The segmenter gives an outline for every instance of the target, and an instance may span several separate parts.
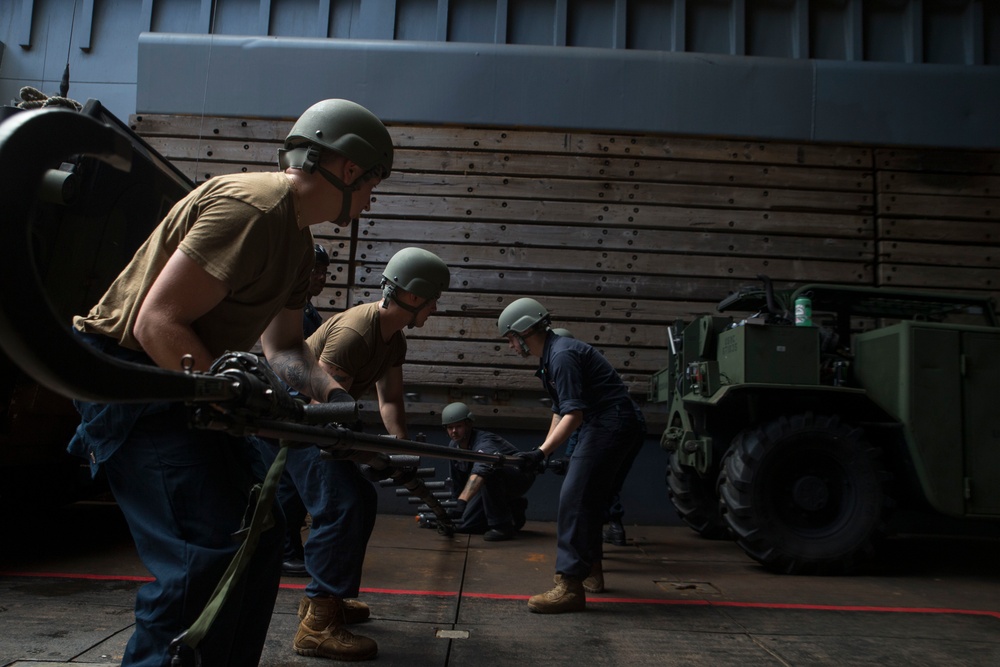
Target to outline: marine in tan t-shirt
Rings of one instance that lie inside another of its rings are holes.
[[[352,378],[349,392],[356,400],[376,384],[390,368],[399,367],[405,362],[406,340],[402,331],[391,332],[387,341],[384,338],[379,316],[381,301],[354,307],[328,318],[307,341],[308,348],[322,364],[336,367]]]
[[[150,287],[177,248],[213,277],[225,283],[230,289],[224,300],[191,325],[216,358],[228,350],[249,350],[268,323],[282,308],[301,309],[308,300],[308,279],[314,263],[313,241],[309,228],[298,229],[289,181],[281,172],[214,177],[174,208],[137,252],[133,259],[87,316],[74,318],[74,325],[80,332],[105,334],[129,349],[142,350],[132,331],[136,317]]]

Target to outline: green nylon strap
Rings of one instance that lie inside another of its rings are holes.
[[[260,491],[249,527],[244,531],[245,537],[204,609],[188,630],[181,634],[178,639],[194,650],[208,631],[232,590],[240,579],[255,551],[261,534],[268,525],[273,525],[271,518],[271,510],[278,484],[285,466],[288,448],[282,446],[268,471]]]

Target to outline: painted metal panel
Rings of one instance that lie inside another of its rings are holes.
[[[926,327],[912,321],[903,322],[859,335],[853,340],[856,359],[853,369],[871,399],[904,425],[906,443],[912,462],[912,469],[929,504],[938,511],[957,516],[964,514],[963,484],[964,468],[960,434],[962,428],[960,357],[960,334],[954,330]]]
[[[0,4],[0,41],[8,46],[0,65],[0,100],[12,100],[24,84],[55,94],[69,53],[72,97],[98,96],[120,117],[138,111],[194,111],[228,106],[192,84],[208,81],[207,69],[217,71],[228,95],[233,79],[247,79],[232,99],[233,115],[282,115],[303,103],[284,104],[276,99],[287,88],[317,97],[316,80],[331,94],[350,95],[384,108],[387,118],[435,123],[494,123],[643,132],[647,131],[815,141],[841,141],[964,148],[996,148],[997,89],[1000,60],[1000,3],[977,0],[505,0],[155,0],[77,3],[75,27],[63,0],[18,0]],[[144,32],[172,41],[176,33],[196,37],[274,37],[282,43],[269,54],[277,62],[260,62],[249,42],[235,49],[223,38],[209,65],[156,47],[164,66],[144,68],[154,76],[138,76],[139,39]],[[173,65],[176,61],[192,65],[188,71]]]
[[[964,465],[961,437],[963,417],[962,410],[962,381],[960,369],[961,334],[955,330],[936,329],[904,322],[907,327],[909,348],[903,350],[903,364],[910,364],[910,380],[907,405],[908,417],[907,421],[915,467],[923,482],[928,501],[936,510],[960,517],[965,511],[963,488]]]
[[[925,62],[949,64],[982,64],[982,33],[974,28],[981,22],[981,16],[977,18],[977,13],[981,14],[981,5],[970,5],[963,3],[943,3],[939,1],[925,3],[926,18],[923,44]]]
[[[683,43],[678,44],[678,39],[683,40],[683,0],[631,0],[628,4],[627,14],[626,45],[628,49],[684,51]]]
[[[870,0],[864,4],[865,36],[864,42],[865,56],[866,60],[913,63],[921,61],[922,51],[922,35],[913,29],[919,21],[919,16],[913,9],[913,3],[901,2],[897,0]]]
[[[396,11],[396,0],[359,0],[359,10],[356,16],[356,25],[352,22],[350,37],[354,39],[381,39],[390,40],[394,39],[394,31]]]
[[[266,5],[269,11],[267,31],[259,34],[274,35],[296,35],[306,37],[326,38],[330,17],[330,0],[320,3],[315,0],[272,0],[268,2],[261,2],[262,10]],[[261,16],[262,22],[266,17]]]
[[[333,5],[330,12],[329,25],[326,37],[348,39],[356,36],[353,29],[359,22],[362,0],[337,0]],[[322,0],[322,2],[329,2],[332,0]]]
[[[205,0],[174,0],[169,3],[160,1],[152,3],[151,26],[147,29],[154,32],[173,33],[207,33],[211,17],[205,13]]]
[[[448,5],[449,12],[447,41],[458,42],[469,42],[494,43],[497,38],[497,21],[498,15],[497,2],[486,0],[449,0]]]
[[[1000,3],[995,2],[982,5],[983,19],[982,25],[984,32],[984,63],[990,65],[1000,65]]]
[[[554,42],[556,10],[557,0],[509,0],[509,10],[507,32],[507,43],[512,44],[535,45],[552,45]]]
[[[733,3],[738,0],[706,0],[687,4],[687,23],[685,27],[687,50],[694,52],[737,55],[741,55],[742,37],[739,45],[736,44],[735,26],[733,24]]]
[[[863,50],[861,40],[862,32],[862,20],[859,0],[821,0],[810,4],[809,20],[810,38],[810,49],[809,56],[815,58],[854,61],[862,59]]]
[[[294,117],[319,97],[344,95],[366,105],[389,122],[512,125],[838,142],[856,142],[985,148],[1000,146],[1000,68],[939,66],[916,68],[893,64],[754,58],[640,51],[499,45],[365,41],[214,38],[191,36],[146,34],[140,40],[138,112],[149,113],[201,113],[239,117],[251,108],[257,116]]]
[[[397,0],[395,31],[395,38],[399,40],[428,41],[438,41],[438,27],[435,20],[438,4],[437,0]]]
[[[93,26],[94,10],[94,0],[84,0],[79,6],[74,24],[73,40],[78,49],[89,50],[91,47],[91,42]]]
[[[963,337],[963,351],[965,358],[963,373],[965,464],[965,473],[969,480],[966,510],[970,514],[995,516],[1000,515],[1000,429],[996,417],[996,400],[1000,392],[1000,334],[993,332],[964,332]]]
[[[259,0],[216,0],[215,7],[213,11],[211,33],[218,35],[265,35],[268,33],[260,31],[259,20],[259,14],[260,4]]]
[[[615,48],[616,42],[616,0],[570,0],[568,7],[566,42],[570,46],[577,46],[603,48]]]
[[[816,61],[815,128],[812,138],[818,141],[852,141],[893,145],[946,145],[982,148],[1000,146],[1000,130],[996,121],[1000,107],[1000,72],[994,67],[951,67],[943,65],[927,65],[917,68],[891,63],[849,63],[834,61]]]
[[[20,16],[19,16],[16,30],[17,36],[17,44],[26,48],[31,46],[31,42],[34,4],[33,0],[22,0],[20,4]]]
[[[800,0],[763,0],[749,3],[746,9],[746,50],[749,55],[773,57],[796,58],[801,57],[803,42],[808,46],[808,33],[804,33],[800,18]]]

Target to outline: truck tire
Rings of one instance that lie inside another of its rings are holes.
[[[886,532],[885,518],[890,504],[884,488],[889,475],[879,466],[880,451],[866,443],[862,430],[843,424],[837,416],[817,416],[807,413],[777,419],[738,434],[733,443],[732,454],[726,461],[720,491],[725,518],[740,548],[771,571],[790,574],[839,574],[851,572],[870,560]]]
[[[683,522],[704,538],[718,540],[730,538],[728,527],[722,515],[717,489],[717,474],[707,478],[699,475],[695,469],[679,464],[676,455],[671,453],[666,471],[666,483],[669,497]]]

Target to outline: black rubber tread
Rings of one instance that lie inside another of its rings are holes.
[[[679,464],[675,455],[671,452],[666,472],[666,483],[669,497],[683,522],[701,536],[713,540],[731,539],[728,527],[722,515],[717,490],[717,475],[712,474],[710,478],[701,476],[692,468]]]
[[[819,416],[808,413],[774,419],[758,428],[748,429],[737,436],[725,464],[720,491],[724,517],[738,544],[748,555],[772,571],[791,574],[840,574],[852,572],[871,560],[886,531],[886,516],[891,503],[885,491],[889,474],[880,468],[880,451],[866,442],[862,430],[843,424],[837,416]]]

